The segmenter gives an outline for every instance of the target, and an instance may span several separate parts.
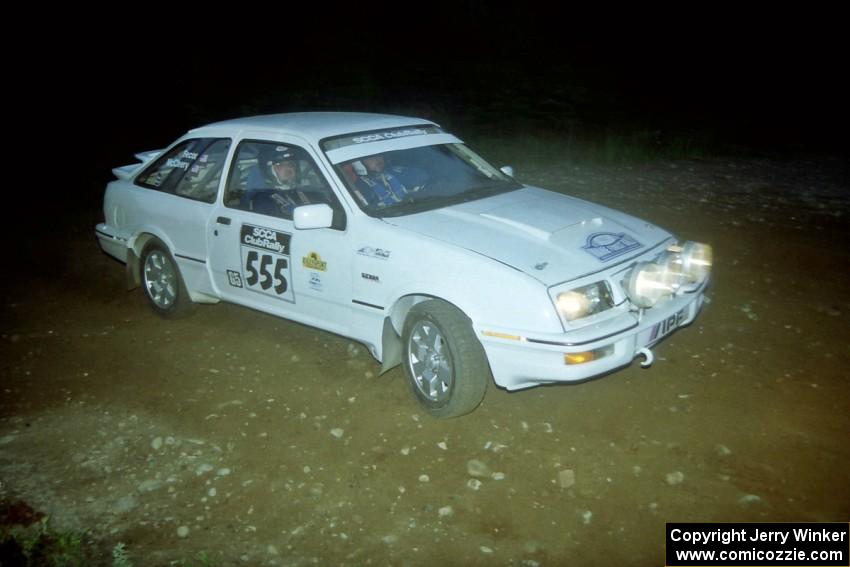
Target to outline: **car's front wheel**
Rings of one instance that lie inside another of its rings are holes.
[[[164,245],[154,240],[144,248],[141,257],[141,275],[143,291],[151,306],[156,313],[167,318],[176,318],[188,315],[192,310],[194,305],[190,298],[175,261]]]
[[[458,309],[443,300],[433,299],[416,304],[411,310],[406,320],[403,331],[404,356],[403,363],[415,397],[430,414],[436,417],[453,417],[463,415],[475,409],[483,400],[491,374],[484,350],[474,333],[469,319]]]

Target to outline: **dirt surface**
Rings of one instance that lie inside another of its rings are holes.
[[[151,313],[139,291],[125,292],[123,267],[99,251],[91,230],[99,212],[81,214],[62,235],[29,231],[12,268],[7,263],[2,290],[0,358],[0,500],[26,502],[61,529],[88,529],[107,553],[120,541],[136,565],[170,565],[180,560],[194,563],[202,552],[216,565],[663,565],[665,521],[847,521],[850,517],[850,348],[848,176],[838,163],[716,160],[623,167],[516,164],[519,179],[613,206],[652,221],[684,237],[713,244],[716,264],[709,303],[697,321],[656,347],[656,364],[646,371],[636,364],[596,381],[509,393],[491,385],[482,407],[462,419],[435,421],[417,408],[399,368],[383,376],[365,348],[345,339],[233,305],[201,306],[191,318],[168,322]]]

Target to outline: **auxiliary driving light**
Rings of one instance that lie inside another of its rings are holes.
[[[687,242],[682,248],[681,256],[683,272],[689,278],[691,282],[697,286],[702,285],[708,277],[712,266],[712,249],[710,245],[696,242]]]
[[[684,271],[681,251],[681,247],[670,247],[656,262],[660,269],[659,281],[674,293],[681,287],[690,283],[690,278]]]
[[[673,290],[666,280],[666,275],[657,264],[650,262],[641,262],[634,267],[628,280],[628,295],[632,302],[640,308],[649,308],[656,304],[663,296],[671,294]]]

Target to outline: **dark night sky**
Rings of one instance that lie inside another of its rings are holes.
[[[751,13],[711,6],[711,13],[686,13],[678,9],[655,13],[620,12],[612,7],[607,13],[541,12],[517,3],[508,7],[459,2],[445,8],[415,4],[412,13],[396,17],[391,9],[372,5],[340,12],[329,5],[314,13],[285,8],[266,14],[261,6],[230,7],[229,14],[168,14],[152,6],[142,21],[118,12],[101,16],[113,24],[82,29],[66,26],[60,13],[38,31],[47,49],[33,50],[33,41],[15,47],[10,63],[26,115],[49,120],[60,145],[74,147],[74,155],[92,155],[79,166],[81,175],[100,185],[109,179],[109,168],[131,160],[133,152],[164,146],[192,126],[244,114],[301,110],[353,110],[408,112],[428,116],[449,127],[478,128],[497,122],[502,133],[547,129],[563,135],[565,124],[575,125],[583,136],[638,129],[684,132],[707,131],[729,143],[770,151],[780,149],[796,152],[845,152],[848,123],[845,42],[837,14],[795,11]]]

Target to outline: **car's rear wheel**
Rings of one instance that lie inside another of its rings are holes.
[[[407,317],[403,332],[404,353],[403,362],[414,395],[420,404],[434,417],[453,417],[463,415],[475,409],[483,400],[491,374],[484,350],[474,333],[470,321],[460,310],[441,300],[433,299],[415,305]]]
[[[161,316],[168,318],[178,318],[188,315],[194,307],[175,261],[164,245],[157,241],[153,241],[144,248],[141,258],[141,275],[143,291],[149,303],[154,311]]]

